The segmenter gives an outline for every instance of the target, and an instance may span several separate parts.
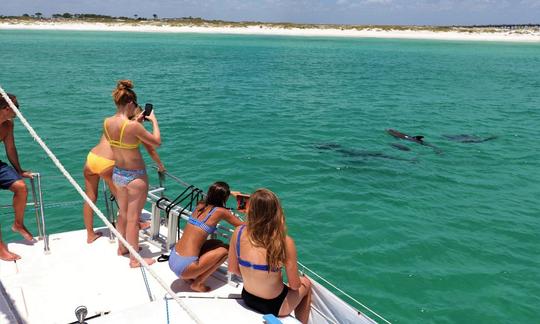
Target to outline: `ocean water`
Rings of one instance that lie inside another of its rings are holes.
[[[88,150],[96,144],[102,130],[102,119],[115,111],[110,95],[118,79],[134,79],[140,103],[153,102],[164,140],[159,152],[168,171],[203,189],[216,180],[227,180],[235,190],[249,192],[264,186],[276,192],[284,205],[289,233],[295,239],[301,261],[394,323],[533,323],[539,321],[540,289],[540,153],[538,125],[540,120],[540,44],[251,36],[88,32],[0,31],[0,86],[18,95],[24,115],[81,185],[82,169]],[[52,233],[83,228],[80,199],[20,123],[16,124],[16,140],[22,166],[42,173],[48,230]],[[423,135],[435,148],[393,138],[384,131],[390,127],[412,135]],[[443,135],[462,135],[497,138],[479,143],[462,143],[449,140]],[[17,239],[9,230],[11,211],[2,208],[0,215],[6,241]],[[35,231],[35,220],[29,210],[26,223]],[[0,193],[0,204],[9,204],[10,194]],[[396,150],[392,143],[406,145],[409,151]]]

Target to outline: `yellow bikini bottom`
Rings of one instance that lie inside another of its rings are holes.
[[[88,153],[87,158],[86,164],[91,172],[95,174],[100,174],[104,171],[114,166],[115,165],[115,161],[97,155],[91,152]]]

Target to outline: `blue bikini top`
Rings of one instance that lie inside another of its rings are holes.
[[[195,226],[200,228],[209,234],[213,234],[217,229],[217,227],[215,226],[210,226],[205,223],[210,217],[217,209],[219,207],[213,207],[204,219],[201,221],[191,216],[189,217],[188,222],[189,223]]]
[[[246,225],[242,225],[238,234],[237,240],[236,243],[236,252],[239,265],[257,270],[265,271],[269,272],[269,266],[267,265],[254,264],[248,261],[241,258],[240,255],[240,241],[243,230],[245,226]],[[273,272],[276,272],[280,271],[280,268],[270,270]]]

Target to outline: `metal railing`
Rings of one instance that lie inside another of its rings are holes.
[[[199,201],[207,195],[202,190],[186,183],[173,175],[165,171],[166,172],[159,172],[159,187],[149,190],[147,200],[152,205],[151,209],[152,217],[151,225],[149,231],[149,235],[154,241],[162,244],[162,250],[169,251],[179,238],[181,233],[179,226],[179,220],[182,219],[187,221],[191,215],[192,211]],[[169,178],[176,183],[186,187],[182,193],[173,199],[167,198],[164,193],[166,190],[166,178]],[[228,241],[234,230],[218,223],[217,227],[218,231],[211,235],[212,238],[220,237]],[[167,234],[164,240],[160,239],[159,232],[163,213],[166,220]],[[241,215],[235,214],[235,216],[242,219]]]
[[[27,202],[26,207],[33,206],[34,208],[36,219],[36,224],[38,231],[38,240],[43,240],[44,244],[44,252],[48,254],[50,251],[48,237],[46,233],[46,225],[44,213],[43,197],[42,193],[41,182],[41,177],[40,173],[35,172],[31,174],[33,177],[29,179],[30,183],[32,198],[32,202]],[[0,206],[2,208],[13,208],[12,204]]]
[[[180,235],[179,224],[179,219],[189,220],[193,207],[193,203],[197,204],[199,196],[204,198],[206,196],[201,190],[166,172],[159,173],[159,187],[149,190],[147,199],[152,205],[151,211],[152,215],[151,225],[149,231],[149,235],[154,244],[161,247],[162,251],[167,252],[173,247]],[[302,263],[298,262],[298,267],[302,274],[307,272],[322,281],[327,289],[339,294],[354,304],[359,306],[375,316],[380,320],[386,323],[390,323],[386,319],[333,284]],[[166,197],[164,193],[166,190],[166,179],[172,179],[176,183],[181,185],[186,188],[182,193],[172,200]],[[216,234],[212,235],[213,239],[219,236],[229,241],[234,230],[220,224],[218,224]],[[160,229],[163,211],[165,211],[167,234],[165,238],[160,236]],[[226,274],[228,284],[234,285],[238,285],[239,278],[228,271]],[[357,310],[359,314],[363,313]],[[240,218],[238,214],[235,215]]]
[[[105,202],[107,219],[108,219],[110,223],[116,226],[116,218],[117,214],[115,210],[114,196],[112,196],[112,195],[108,189],[107,185],[105,181],[103,181],[103,195]],[[115,239],[115,238],[112,232],[110,230],[109,233],[109,241],[114,243]]]

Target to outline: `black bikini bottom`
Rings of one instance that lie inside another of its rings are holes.
[[[243,289],[241,294],[244,301],[247,306],[263,314],[272,314],[277,317],[279,315],[279,311],[284,300],[287,295],[288,291],[288,286],[284,285],[282,292],[276,297],[272,299],[265,299],[254,295]]]

